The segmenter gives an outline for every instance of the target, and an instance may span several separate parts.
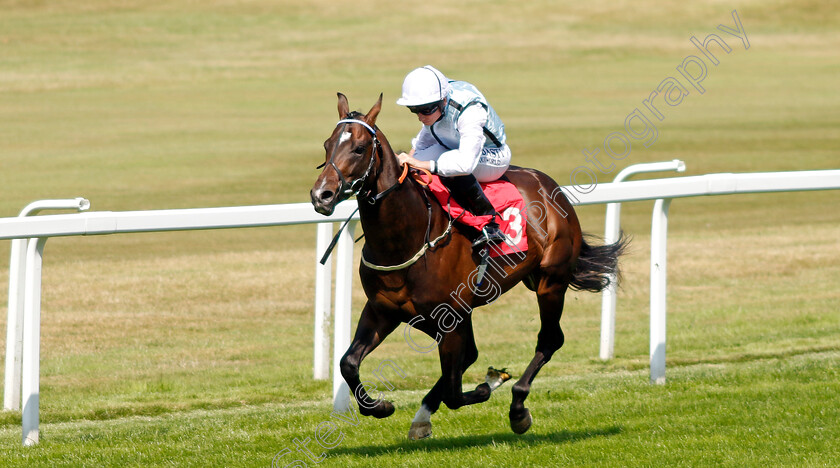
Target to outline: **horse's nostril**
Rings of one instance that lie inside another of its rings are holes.
[[[320,192],[319,197],[320,199],[326,201],[332,199],[334,194],[332,191],[327,190]]]

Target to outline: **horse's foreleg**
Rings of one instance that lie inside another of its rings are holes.
[[[395,411],[392,403],[383,399],[375,400],[370,398],[360,380],[359,369],[362,360],[380,344],[397,326],[399,322],[391,319],[383,314],[379,314],[367,303],[363,309],[354,338],[345,354],[340,361],[340,367],[341,373],[355,397],[359,406],[359,412],[363,415],[381,418],[388,417]]]
[[[540,312],[541,328],[539,332],[535,355],[529,365],[520,378],[514,385],[512,391],[513,396],[509,414],[512,430],[518,434],[523,434],[530,428],[532,420],[529,410],[524,406],[524,402],[530,392],[531,384],[542,367],[564,343],[564,336],[559,324],[560,317],[563,309],[566,286],[561,284],[555,284],[548,287],[542,285],[538,290],[538,301]]]

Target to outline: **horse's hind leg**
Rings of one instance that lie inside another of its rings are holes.
[[[475,342],[471,323],[461,329],[448,333],[439,345],[439,349],[442,371],[442,376],[423,399],[421,407],[415,415],[409,433],[409,439],[421,439],[431,435],[431,425],[430,418],[439,408],[442,402],[452,409],[483,402],[489,399],[491,392],[509,377],[479,384],[472,392],[462,392],[462,381],[463,373],[477,360],[478,352]]]
[[[512,430],[518,434],[523,434],[530,428],[532,420],[529,410],[524,406],[524,402],[530,392],[531,384],[541,368],[564,343],[564,336],[559,324],[564,304],[564,297],[568,284],[563,282],[550,282],[549,278],[544,278],[540,281],[537,291],[541,325],[534,357],[520,378],[514,385],[512,391],[513,396],[509,414]]]

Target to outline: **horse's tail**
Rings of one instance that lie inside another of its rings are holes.
[[[618,264],[618,259],[624,252],[630,240],[622,232],[618,240],[613,244],[594,246],[588,244],[584,238],[570,287],[575,290],[581,290],[595,292],[600,292],[609,286],[613,279],[617,282],[620,275]]]

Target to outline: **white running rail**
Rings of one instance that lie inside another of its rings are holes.
[[[345,202],[338,205],[333,215],[326,217],[315,212],[309,203],[275,205],[122,212],[95,212],[20,218],[0,218],[0,239],[21,239],[25,244],[13,252],[13,262],[10,266],[9,317],[7,339],[6,371],[4,391],[4,409],[13,410],[22,404],[23,445],[38,444],[41,271],[43,248],[48,238],[70,236],[274,226],[313,223],[329,224],[347,219],[355,209],[355,202]],[[353,246],[352,231],[359,218],[356,214],[341,236],[334,255],[338,257],[336,285],[336,342],[334,348],[334,402],[336,409],[348,409],[349,392],[338,370],[337,363],[350,341],[350,303],[352,282]],[[316,293],[316,335],[316,351],[330,348],[324,330],[329,308],[330,268],[316,263],[320,277]],[[35,210],[73,208],[85,210],[90,206],[86,199],[76,199],[76,206],[67,201],[46,200],[32,204],[21,214],[34,214]],[[15,263],[14,258],[20,258],[23,252],[23,263]],[[319,233],[327,232],[319,227]]]
[[[39,441],[38,427],[40,308],[40,274],[43,245],[49,237],[269,226],[309,223],[334,222],[347,218],[355,207],[355,202],[343,202],[331,217],[324,217],[314,212],[310,204],[301,204],[124,212],[99,212],[0,219],[0,239],[39,239],[28,243],[25,280],[22,371],[23,375],[23,445],[33,445]],[[840,170],[730,174],[721,174],[601,184],[588,193],[579,194],[564,186],[564,191],[575,205],[581,205],[648,200],[658,200],[654,207],[651,243],[651,342],[650,347],[651,381],[657,383],[665,382],[666,247],[668,206],[673,198],[750,193],[840,189]],[[336,274],[335,341],[333,359],[334,407],[344,410],[349,404],[349,393],[337,367],[337,362],[350,340],[350,299],[353,259],[352,241],[353,221],[338,242]]]

